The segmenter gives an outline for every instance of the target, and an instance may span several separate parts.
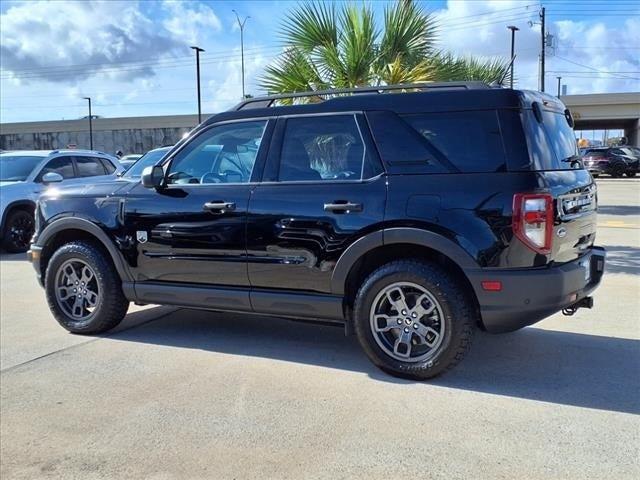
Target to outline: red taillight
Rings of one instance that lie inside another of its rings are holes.
[[[515,235],[530,248],[535,251],[542,254],[546,254],[550,253],[552,245],[553,221],[553,197],[549,194],[515,194],[513,201],[513,222],[512,227]]]
[[[608,160],[606,157],[600,156],[588,156],[584,158],[585,161],[594,162],[608,162]]]

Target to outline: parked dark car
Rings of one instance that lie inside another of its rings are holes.
[[[584,165],[591,172],[594,177],[605,174],[618,178],[624,175],[632,177],[638,173],[640,161],[640,154],[633,147],[619,146],[617,147],[599,147],[587,148],[582,152]]]
[[[489,87],[478,83],[447,83],[413,86],[410,93],[392,93],[409,87],[403,86],[296,94],[283,99],[325,98],[311,104],[277,106],[283,97],[254,98],[205,121],[155,165],[144,170],[141,182],[102,183],[41,198],[37,206],[38,226],[30,256],[56,320],[71,333],[92,334],[108,331],[122,321],[130,301],[296,318],[344,325],[347,334],[355,333],[372,362],[391,374],[418,379],[432,378],[457,364],[469,348],[476,325],[491,332],[513,331],[562,310],[567,314],[592,305],[591,292],[600,284],[605,262],[604,249],[594,246],[596,227],[596,184],[578,160],[571,115],[559,99],[542,93]]]

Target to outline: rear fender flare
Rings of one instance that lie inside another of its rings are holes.
[[[426,247],[439,252],[446,256],[464,271],[480,268],[478,264],[468,252],[454,242],[439,234],[430,231],[408,227],[396,227],[382,230],[365,235],[348,247],[338,260],[331,279],[331,294],[344,295],[347,276],[358,259],[368,252],[384,245],[401,244],[413,244]]]

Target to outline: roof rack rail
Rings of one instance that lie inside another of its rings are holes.
[[[488,89],[493,87],[483,82],[477,81],[468,81],[466,82],[440,82],[401,84],[378,86],[371,86],[341,89],[334,89],[314,91],[286,93],[252,98],[246,99],[235,106],[229,111],[236,111],[254,108],[265,108],[272,107],[278,100],[304,98],[305,97],[333,97],[348,94],[360,94],[383,93],[399,90],[418,90],[422,91],[437,90],[441,91],[446,90],[459,90]]]

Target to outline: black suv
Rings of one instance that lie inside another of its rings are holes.
[[[491,332],[513,331],[562,310],[569,314],[592,304],[590,294],[599,284],[604,268],[604,249],[593,246],[596,228],[596,186],[578,159],[570,113],[560,101],[546,94],[490,87],[474,82],[320,92],[251,99],[202,123],[156,165],[144,171],[141,183],[113,181],[41,197],[37,209],[37,228],[30,255],[54,316],[62,326],[73,333],[94,334],[111,329],[123,319],[130,301],[341,323],[348,334],[355,333],[367,355],[377,366],[395,375],[425,380],[458,364],[468,349],[476,325]],[[312,97],[312,102],[301,104],[300,97]]]
[[[593,147],[584,149],[582,154],[585,167],[591,172],[594,177],[598,177],[601,174],[607,174],[617,178],[627,175],[629,177],[633,177],[639,172],[640,154],[634,147],[624,146],[619,147]]]

